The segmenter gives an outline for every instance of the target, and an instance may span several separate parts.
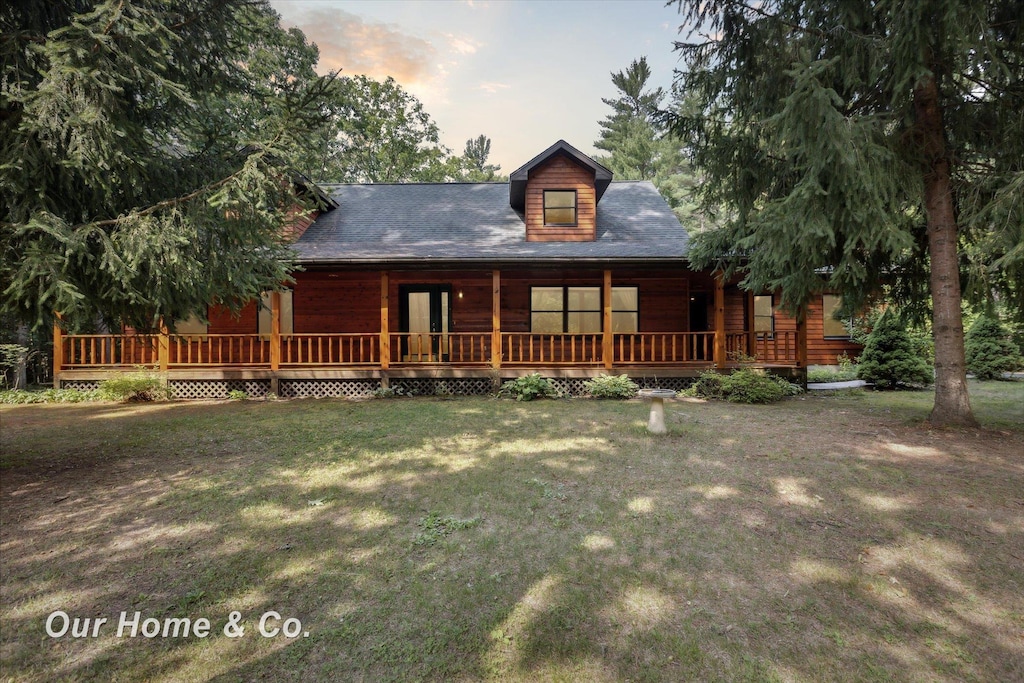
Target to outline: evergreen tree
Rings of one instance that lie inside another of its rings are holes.
[[[680,141],[668,133],[660,110],[666,94],[661,87],[650,89],[648,85],[652,73],[645,56],[633,61],[626,70],[611,74],[611,79],[618,91],[618,98],[601,100],[613,110],[600,123],[601,129],[594,147],[609,153],[594,159],[612,171],[618,180],[651,180],[685,224],[693,224],[691,218],[695,208],[689,198],[696,181],[683,154]],[[680,106],[678,94],[673,100],[673,106]]]
[[[937,384],[931,422],[974,424],[966,388],[958,242],[967,242],[971,270],[984,285],[969,291],[987,296],[992,285],[1020,307],[1024,286],[1024,118],[1024,6],[1016,0],[939,0],[881,3],[864,0],[770,0],[754,5],[734,0],[680,1],[688,25],[702,32],[700,42],[677,44],[687,63],[678,85],[703,100],[701,113],[675,118],[673,129],[694,142],[693,161],[707,176],[700,189],[705,206],[728,205],[733,212],[724,228],[700,235],[690,257],[697,266],[719,265],[726,273],[743,272],[745,289],[782,292],[785,306],[797,311],[826,286],[851,303],[862,301],[888,279],[904,304],[931,305]]]
[[[1021,360],[1016,347],[1011,340],[1008,332],[996,317],[980,315],[966,333],[965,342],[967,369],[979,380],[1001,379],[1004,373],[1012,371],[1020,365]]]
[[[472,182],[489,182],[499,180],[500,165],[487,164],[490,152],[491,140],[485,135],[480,135],[476,138],[467,140],[465,146],[461,161],[464,168],[463,179]]]
[[[865,347],[859,361],[857,373],[859,378],[871,383],[878,389],[892,389],[932,383],[933,373],[927,362],[915,352],[914,345],[900,317],[890,310],[886,310],[880,317],[866,340]]]
[[[60,0],[46,3],[21,0],[0,5],[0,201],[0,270],[1,312],[38,325],[58,310],[72,328],[103,318],[112,326],[123,322],[142,329],[205,311],[209,302],[234,306],[286,281],[292,254],[280,235],[285,211],[300,201],[281,167],[296,159],[309,131],[322,122],[321,99],[328,80],[312,77],[317,52],[296,32],[284,32],[268,3],[249,0],[134,0],[87,3]]]

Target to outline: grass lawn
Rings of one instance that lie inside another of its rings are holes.
[[[617,681],[1024,680],[1024,383],[971,383],[980,430],[936,430],[924,424],[931,393],[809,395],[764,408],[679,400],[666,404],[667,437],[648,436],[644,402],[548,401],[523,404],[495,399],[48,405],[0,408],[0,663],[0,680],[544,680]],[[60,609],[72,618],[105,618],[95,637],[47,636],[47,617]],[[161,628],[182,617],[211,620],[209,637],[143,637],[142,619]],[[270,610],[279,614],[265,625],[298,629],[298,637],[262,637],[257,622]],[[141,617],[139,635],[117,634],[121,612]],[[243,636],[224,635],[232,611],[240,613]]]

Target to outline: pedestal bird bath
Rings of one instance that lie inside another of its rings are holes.
[[[664,434],[668,432],[664,421],[664,399],[669,398],[673,398],[677,395],[674,390],[654,388],[655,389],[641,389],[637,394],[642,398],[651,402],[651,407],[647,430],[654,434]]]

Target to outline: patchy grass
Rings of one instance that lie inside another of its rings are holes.
[[[643,402],[457,400],[240,402],[1,407],[0,652],[4,675],[17,680],[746,680],[1020,680],[1024,675],[1024,420],[1021,383],[970,384],[982,430],[934,430],[926,425],[930,392],[807,396],[764,407],[678,400],[666,403],[667,437],[648,436]],[[211,619],[209,638],[116,637],[119,614]],[[56,609],[81,618],[107,617],[96,638],[49,638],[44,624]],[[261,637],[257,621],[270,610],[302,622],[298,637]],[[241,612],[245,635],[230,639],[222,631],[232,611]]]

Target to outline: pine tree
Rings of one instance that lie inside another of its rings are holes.
[[[880,317],[868,337],[858,365],[857,373],[859,378],[871,383],[878,389],[891,389],[931,384],[933,380],[932,370],[924,359],[916,353],[911,338],[899,316],[890,310],[886,310]]]
[[[299,202],[287,168],[302,156],[308,131],[323,123],[322,97],[328,81],[312,74],[318,52],[297,32],[285,33],[268,3],[245,0],[145,0],[86,3],[65,0],[50,2],[7,2],[0,8],[2,87],[0,102],[0,287],[2,312],[39,325],[57,310],[71,328],[103,318],[111,327],[124,323],[143,329],[205,311],[209,302],[234,306],[286,281],[292,254],[280,233],[285,211]]]
[[[1011,340],[1008,331],[1003,327],[998,318],[988,315],[980,315],[966,333],[965,342],[967,369],[979,380],[1001,379],[1004,373],[1012,371],[1020,365],[1021,360],[1017,349]]]
[[[785,307],[796,312],[824,288],[841,292],[850,303],[864,300],[888,280],[904,305],[930,303],[936,355],[936,392],[931,421],[938,424],[974,424],[966,386],[958,243],[967,241],[974,280],[985,284],[970,291],[987,297],[990,286],[1001,287],[1005,298],[1020,306],[1024,289],[1024,204],[1020,200],[1024,182],[1024,5],[1014,0],[896,2],[771,0],[754,5],[733,0],[680,1],[688,25],[701,28],[702,40],[678,45],[687,62],[678,86],[703,100],[703,111],[675,119],[674,130],[693,141],[694,163],[707,177],[701,189],[705,206],[727,205],[733,212],[724,228],[700,235],[690,256],[694,264],[743,273],[745,289],[782,292]]]

